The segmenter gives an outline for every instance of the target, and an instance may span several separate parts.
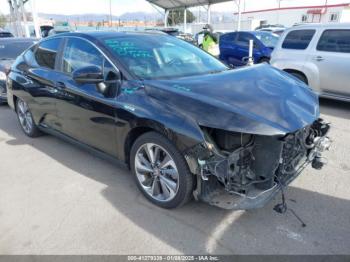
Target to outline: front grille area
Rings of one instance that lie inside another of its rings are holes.
[[[267,190],[279,183],[286,183],[298,175],[305,166],[314,160],[310,156],[311,152],[317,150],[317,145],[313,142],[323,138],[329,129],[329,125],[319,122],[322,120],[317,120],[314,124],[305,127],[295,132],[283,136],[272,136],[250,135],[225,131],[218,132],[212,130],[208,133],[212,143],[216,144],[216,149],[210,157],[201,162],[206,164],[201,164],[201,174],[205,177],[215,176],[224,187],[227,192],[245,194],[252,190]],[[222,137],[218,141],[218,133]]]

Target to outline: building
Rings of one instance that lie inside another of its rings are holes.
[[[350,2],[347,3],[330,5],[307,6],[285,7],[276,8],[260,10],[245,11],[241,13],[241,21],[259,21],[260,24],[280,24],[289,27],[299,23],[313,23],[346,22],[350,22]],[[238,19],[238,13],[233,14],[236,22]]]

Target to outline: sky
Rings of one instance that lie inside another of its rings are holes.
[[[37,11],[41,13],[60,14],[70,15],[71,14],[80,14],[93,13],[104,14],[109,13],[109,0],[36,0]],[[127,12],[134,12],[138,11],[149,12],[157,12],[146,0],[112,0],[112,15],[120,15]],[[245,0],[245,10],[253,10],[278,7],[278,0]],[[307,5],[320,5],[324,4],[326,0],[281,0],[281,7]],[[238,9],[232,0],[231,2],[213,5],[212,10],[217,11],[234,12]],[[0,13],[4,13],[6,14],[9,12],[7,0],[0,0]],[[328,0],[329,4],[345,3],[350,2],[350,0]],[[31,10],[31,6],[30,1],[26,4],[27,10]]]

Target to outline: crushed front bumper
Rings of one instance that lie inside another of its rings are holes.
[[[197,180],[197,187],[194,193],[195,198],[224,209],[243,209],[241,210],[260,208],[264,206],[280,192],[282,188],[286,186],[294,180],[305,168],[309,164],[316,169],[321,169],[325,162],[326,162],[322,156],[322,152],[329,149],[331,141],[326,135],[330,127],[321,118],[312,125],[304,128],[294,133],[289,134],[281,138],[265,137],[261,138],[257,137],[252,141],[226,155],[220,153],[215,153],[218,149],[213,150],[210,157],[205,158],[205,154],[198,154],[198,149],[196,152],[198,157]],[[194,170],[192,165],[191,171]]]
[[[194,192],[198,195],[198,199],[207,203],[211,205],[219,207],[224,209],[241,210],[246,210],[260,208],[264,207],[268,203],[281,191],[282,183],[276,183],[269,189],[263,191],[255,189],[246,194],[230,193],[226,191],[222,185],[215,185],[218,181],[212,177],[206,181],[202,181],[201,184],[200,192]],[[300,173],[296,173],[283,183],[283,186],[286,186],[292,182]]]

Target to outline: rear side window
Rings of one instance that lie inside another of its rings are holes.
[[[317,45],[317,50],[321,51],[334,52],[346,53],[350,53],[350,30],[325,30],[322,35]]]
[[[63,58],[63,72],[70,74],[75,70],[81,68],[89,66],[96,66],[102,69],[103,57],[102,55],[96,48],[86,41],[81,39],[75,38],[70,38],[68,41],[64,51]]]
[[[285,38],[282,44],[282,48],[287,49],[305,50],[309,45],[315,33],[315,30],[296,30],[289,32]]]
[[[235,33],[227,33],[229,34],[225,34],[220,37],[220,41],[233,42],[234,42],[235,39],[237,34]]]
[[[56,59],[60,44],[60,39],[56,38],[54,39],[47,40],[39,44],[39,45],[35,53],[35,59],[37,64],[41,67],[49,68],[50,69],[54,69],[55,67]]]

